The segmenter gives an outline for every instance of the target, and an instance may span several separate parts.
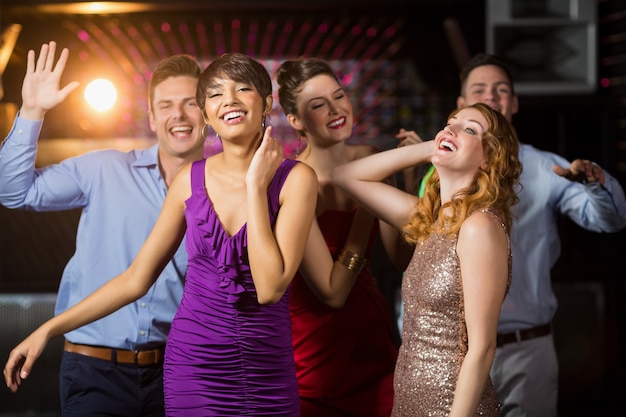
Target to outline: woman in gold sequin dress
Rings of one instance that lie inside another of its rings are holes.
[[[384,152],[343,165],[335,170],[335,180],[349,195],[379,218],[403,230],[407,240],[415,245],[414,255],[405,273],[402,289],[404,312],[402,342],[394,376],[394,417],[447,416],[499,416],[500,412],[494,389],[489,380],[489,372],[495,352],[498,315],[511,278],[511,255],[508,235],[511,223],[510,207],[517,202],[516,188],[521,166],[517,157],[518,143],[515,133],[505,118],[482,103],[452,111],[445,128],[437,134],[434,140]],[[430,161],[437,169],[427,181],[423,199],[381,182],[384,178],[409,167]]]

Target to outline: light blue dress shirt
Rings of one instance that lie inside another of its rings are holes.
[[[54,211],[82,208],[76,236],[76,251],[64,269],[57,297],[55,311],[56,315],[77,303],[109,280],[128,268],[151,231],[160,212],[167,190],[158,166],[157,144],[146,150],[134,150],[126,153],[114,150],[93,151],[41,169],[35,169],[37,141],[43,121],[27,121],[18,116],[0,151],[0,203],[6,207],[42,211]],[[182,295],[187,256],[183,244],[145,296],[104,318],[66,334],[66,338],[74,343],[104,346],[123,349],[140,349],[164,344]]]
[[[513,269],[511,286],[503,304],[499,321],[498,331],[502,333],[525,329],[551,322],[556,311],[557,301],[551,285],[551,270],[561,253],[561,246],[557,225],[558,216],[564,215],[583,228],[595,232],[617,232],[626,226],[626,202],[623,190],[618,181],[605,171],[605,184],[594,183],[584,184],[570,181],[555,174],[552,170],[553,164],[568,167],[571,163],[555,154],[539,150],[529,145],[521,144],[519,154],[523,169],[520,179],[522,188],[519,194],[520,201],[513,209],[514,218],[511,233]]]

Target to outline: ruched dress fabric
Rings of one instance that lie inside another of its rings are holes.
[[[187,200],[185,213],[187,224],[186,245],[189,257],[187,276],[181,303],[173,321],[166,348],[164,368],[164,387],[166,416],[202,417],[215,416],[273,416],[300,416],[299,403],[292,345],[287,291],[277,304],[263,305],[258,304],[247,255],[247,229],[245,224],[233,237],[227,234],[215,212],[204,185],[205,159],[193,163],[191,171],[192,196]],[[275,221],[279,210],[279,194],[284,182],[296,161],[286,159],[278,169],[268,189],[268,209],[272,225]]]
[[[465,317],[460,265],[456,250],[458,234],[450,235],[435,233],[417,245],[413,256],[403,278],[402,293],[404,308],[402,340],[394,378],[395,394],[393,417],[447,417],[450,412],[459,372],[468,348],[468,340]],[[500,407],[494,389],[488,377],[475,416],[492,417],[501,416]],[[509,271],[507,291],[511,281],[511,254],[509,241]],[[492,215],[502,224],[498,216],[489,209],[481,210]]]
[[[292,322],[294,350],[300,394],[302,401],[302,417],[334,416],[385,417],[390,416],[393,400],[393,373],[398,351],[393,338],[393,323],[388,306],[367,265],[358,277],[344,306],[339,309],[329,308],[314,295],[301,275],[297,274],[292,283],[290,294],[290,310]],[[345,243],[356,211],[324,211],[317,219],[334,260],[338,256]],[[378,229],[373,227],[367,257],[371,251]]]

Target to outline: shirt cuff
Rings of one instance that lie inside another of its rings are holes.
[[[18,114],[11,129],[8,134],[7,138],[15,137],[15,140],[20,143],[36,141],[39,136],[43,124],[43,120],[29,120],[21,118]]]

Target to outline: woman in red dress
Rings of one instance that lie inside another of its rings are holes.
[[[378,287],[367,262],[376,239],[379,235],[387,252],[397,254],[399,263],[407,262],[413,249],[405,245],[397,230],[373,218],[332,183],[332,170],[337,166],[377,152],[374,147],[366,145],[348,145],[344,142],[352,136],[353,112],[350,100],[328,63],[317,59],[301,59],[284,62],[277,71],[280,104],[289,122],[308,144],[296,158],[315,169],[319,184],[316,217],[308,239],[303,262],[290,288],[290,310],[293,334],[293,342],[301,405],[302,417],[334,416],[387,417],[391,414],[393,399],[393,375],[397,354],[393,323],[386,301]]]

